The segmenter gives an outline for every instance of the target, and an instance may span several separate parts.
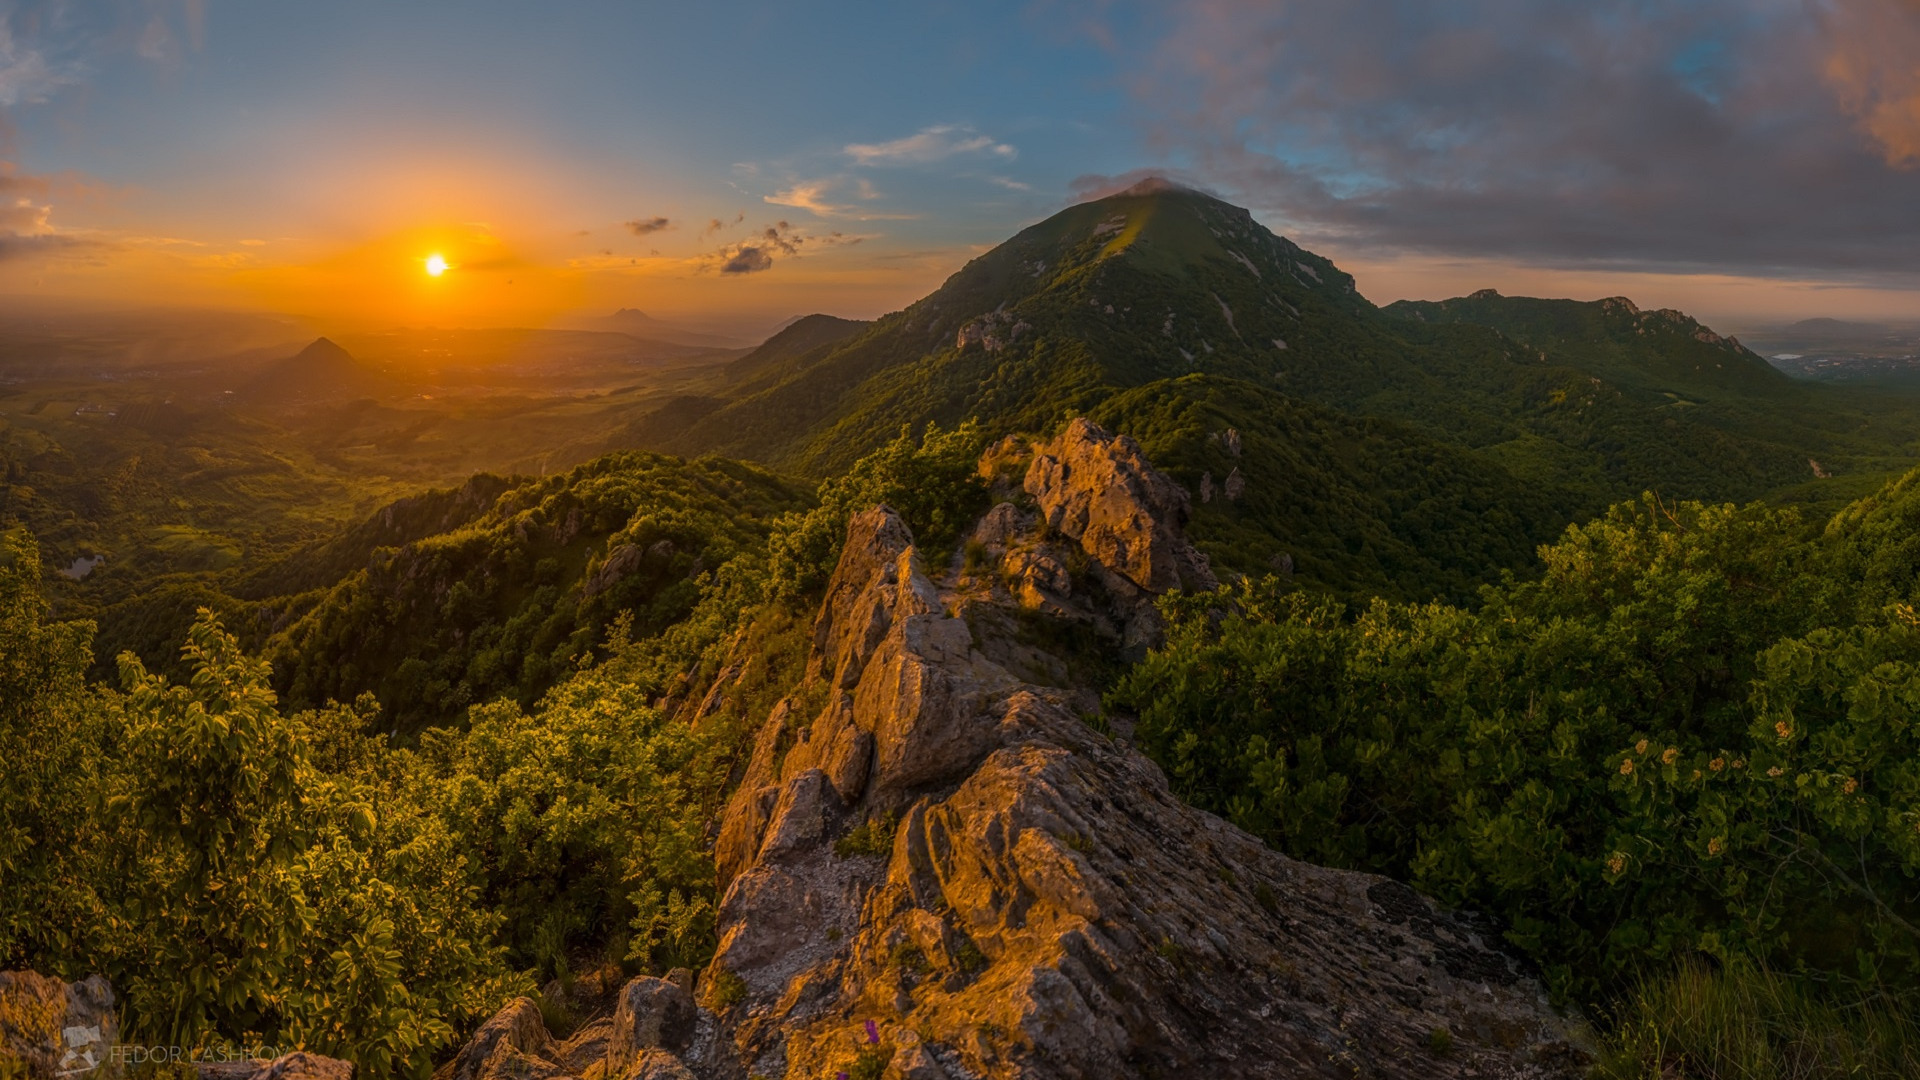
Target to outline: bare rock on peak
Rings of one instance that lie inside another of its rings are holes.
[[[1187,491],[1153,467],[1130,436],[1112,436],[1091,421],[1081,418],[1073,420],[1059,437],[1037,447],[1025,479],[1025,491],[1037,501],[1049,527],[1080,543],[1089,556],[1139,589],[1155,595],[1179,589],[1207,590],[1218,586],[1205,557],[1186,541],[1183,530],[1190,512]]]

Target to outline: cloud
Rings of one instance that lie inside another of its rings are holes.
[[[823,216],[831,216],[847,211],[849,207],[833,204],[826,199],[827,193],[837,184],[834,180],[815,180],[796,183],[772,195],[764,196],[764,201],[770,204],[802,209]]]
[[[1873,274],[1911,271],[1920,233],[1914,177],[1888,164],[1920,164],[1919,4],[1912,0],[1592,0],[1579,4],[1513,0],[1468,0],[1441,6],[1418,0],[1180,0],[1157,12],[1167,32],[1129,64],[1149,146],[1230,196],[1277,218],[1302,241],[1352,252],[1408,252],[1526,260],[1541,264],[1762,274],[1810,271]]]
[[[1836,91],[1841,105],[1881,147],[1886,161],[1897,168],[1920,167],[1920,3],[1915,0],[1848,0],[1834,4],[1823,13],[1829,45],[1824,72]]]
[[[672,227],[670,220],[662,215],[649,218],[636,219],[625,222],[624,226],[636,237],[643,237]]]
[[[763,271],[771,268],[773,264],[772,256],[762,247],[751,244],[743,244],[735,247],[724,259],[719,268],[719,273],[723,275],[741,275]]]
[[[730,223],[717,218],[710,218],[706,226],[702,231],[701,235],[703,239],[723,230],[739,224],[744,221],[745,214],[741,211]]]
[[[762,196],[767,204],[805,210],[819,217],[841,217],[864,221],[918,219],[918,214],[884,212],[840,201],[834,196],[851,183],[856,197],[863,202],[880,198],[882,194],[865,179],[840,176],[795,182],[771,195]]]
[[[959,155],[984,154],[1010,160],[1018,155],[1016,148],[962,125],[938,125],[925,128],[912,135],[880,143],[846,145],[843,152],[858,164],[865,166],[930,164]]]
[[[1032,185],[1012,178],[998,175],[990,175],[986,178],[989,183],[1009,190],[1025,192],[1032,190]]]
[[[0,107],[11,108],[21,104],[45,103],[60,88],[80,82],[77,68],[71,64],[50,60],[42,50],[19,41],[8,18],[0,18]]]
[[[783,220],[759,229],[750,239],[731,244],[701,261],[704,266],[727,276],[755,273],[770,269],[774,264],[774,254],[790,257],[798,256],[804,248],[845,246],[857,244],[871,237],[864,235],[851,235],[836,230],[823,234],[808,233]]]

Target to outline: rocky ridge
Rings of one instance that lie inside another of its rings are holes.
[[[1538,983],[1498,947],[1495,931],[1383,878],[1305,865],[1275,853],[1232,825],[1180,803],[1150,760],[1082,719],[1091,695],[1018,630],[1037,621],[1053,631],[1133,648],[1152,640],[1151,600],[1172,588],[1206,587],[1213,577],[1181,534],[1187,495],[1145,461],[1131,441],[1079,420],[1051,444],[1002,443],[982,461],[985,473],[1022,482],[977,528],[969,556],[933,576],[903,522],[884,506],[856,516],[817,620],[807,677],[768,717],[718,835],[720,950],[701,979],[696,1033],[678,1060],[700,1078],[883,1076],[908,1078],[1217,1076],[1538,1077],[1580,1075],[1586,1055],[1575,1026],[1552,1009]]]

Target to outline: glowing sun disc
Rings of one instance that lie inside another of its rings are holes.
[[[437,277],[445,273],[450,266],[441,254],[432,254],[425,261],[425,270],[431,276]]]

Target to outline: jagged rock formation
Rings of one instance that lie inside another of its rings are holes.
[[[1082,721],[1070,690],[1021,680],[977,645],[967,606],[996,601],[931,579],[903,522],[883,507],[856,517],[818,619],[807,680],[770,715],[719,836],[721,948],[701,984],[712,1015],[685,1060],[702,1077],[829,1076],[862,1061],[917,1080],[977,1077],[1574,1075],[1583,1054],[1536,984],[1493,945],[1493,933],[1386,879],[1307,866],[1279,856],[1233,826],[1179,803],[1152,762]],[[1212,580],[1179,533],[1186,495],[1150,467],[1130,442],[1078,421],[1059,439],[1036,448],[1023,485],[1051,526],[1139,592]],[[1017,545],[1020,510],[999,506],[975,534],[996,541],[1002,574],[1033,569]]]
[[[1174,797],[1154,763],[1082,719],[1085,688],[1017,674],[1034,646],[1005,640],[1024,619],[1110,641],[1158,591],[1213,580],[1180,532],[1187,495],[1147,464],[1131,441],[1078,420],[1057,440],[1032,448],[1004,442],[982,461],[988,475],[1009,476],[1029,452],[1021,490],[1032,509],[1002,502],[975,529],[975,555],[932,577],[903,522],[884,506],[856,516],[818,617],[806,677],[770,714],[718,832],[716,855],[723,888],[719,952],[699,981],[698,1015],[673,1004],[674,984],[639,979],[623,993],[619,1018],[596,1067],[546,1039],[528,1002],[495,1017],[441,1080],[559,1075],[692,1075],[710,1080],[861,1075],[920,1080],[1032,1077],[1575,1077],[1585,1070],[1580,1037],[1485,926],[1383,878],[1301,864]],[[1092,562],[1087,589],[1053,577],[1075,550]]]
[[[73,983],[27,971],[0,972],[0,1075],[13,1076],[16,1069],[37,1080],[47,1080],[59,1074],[104,1079],[121,1075],[125,1068],[114,1050],[119,1038],[114,994],[106,979],[97,974]]]

